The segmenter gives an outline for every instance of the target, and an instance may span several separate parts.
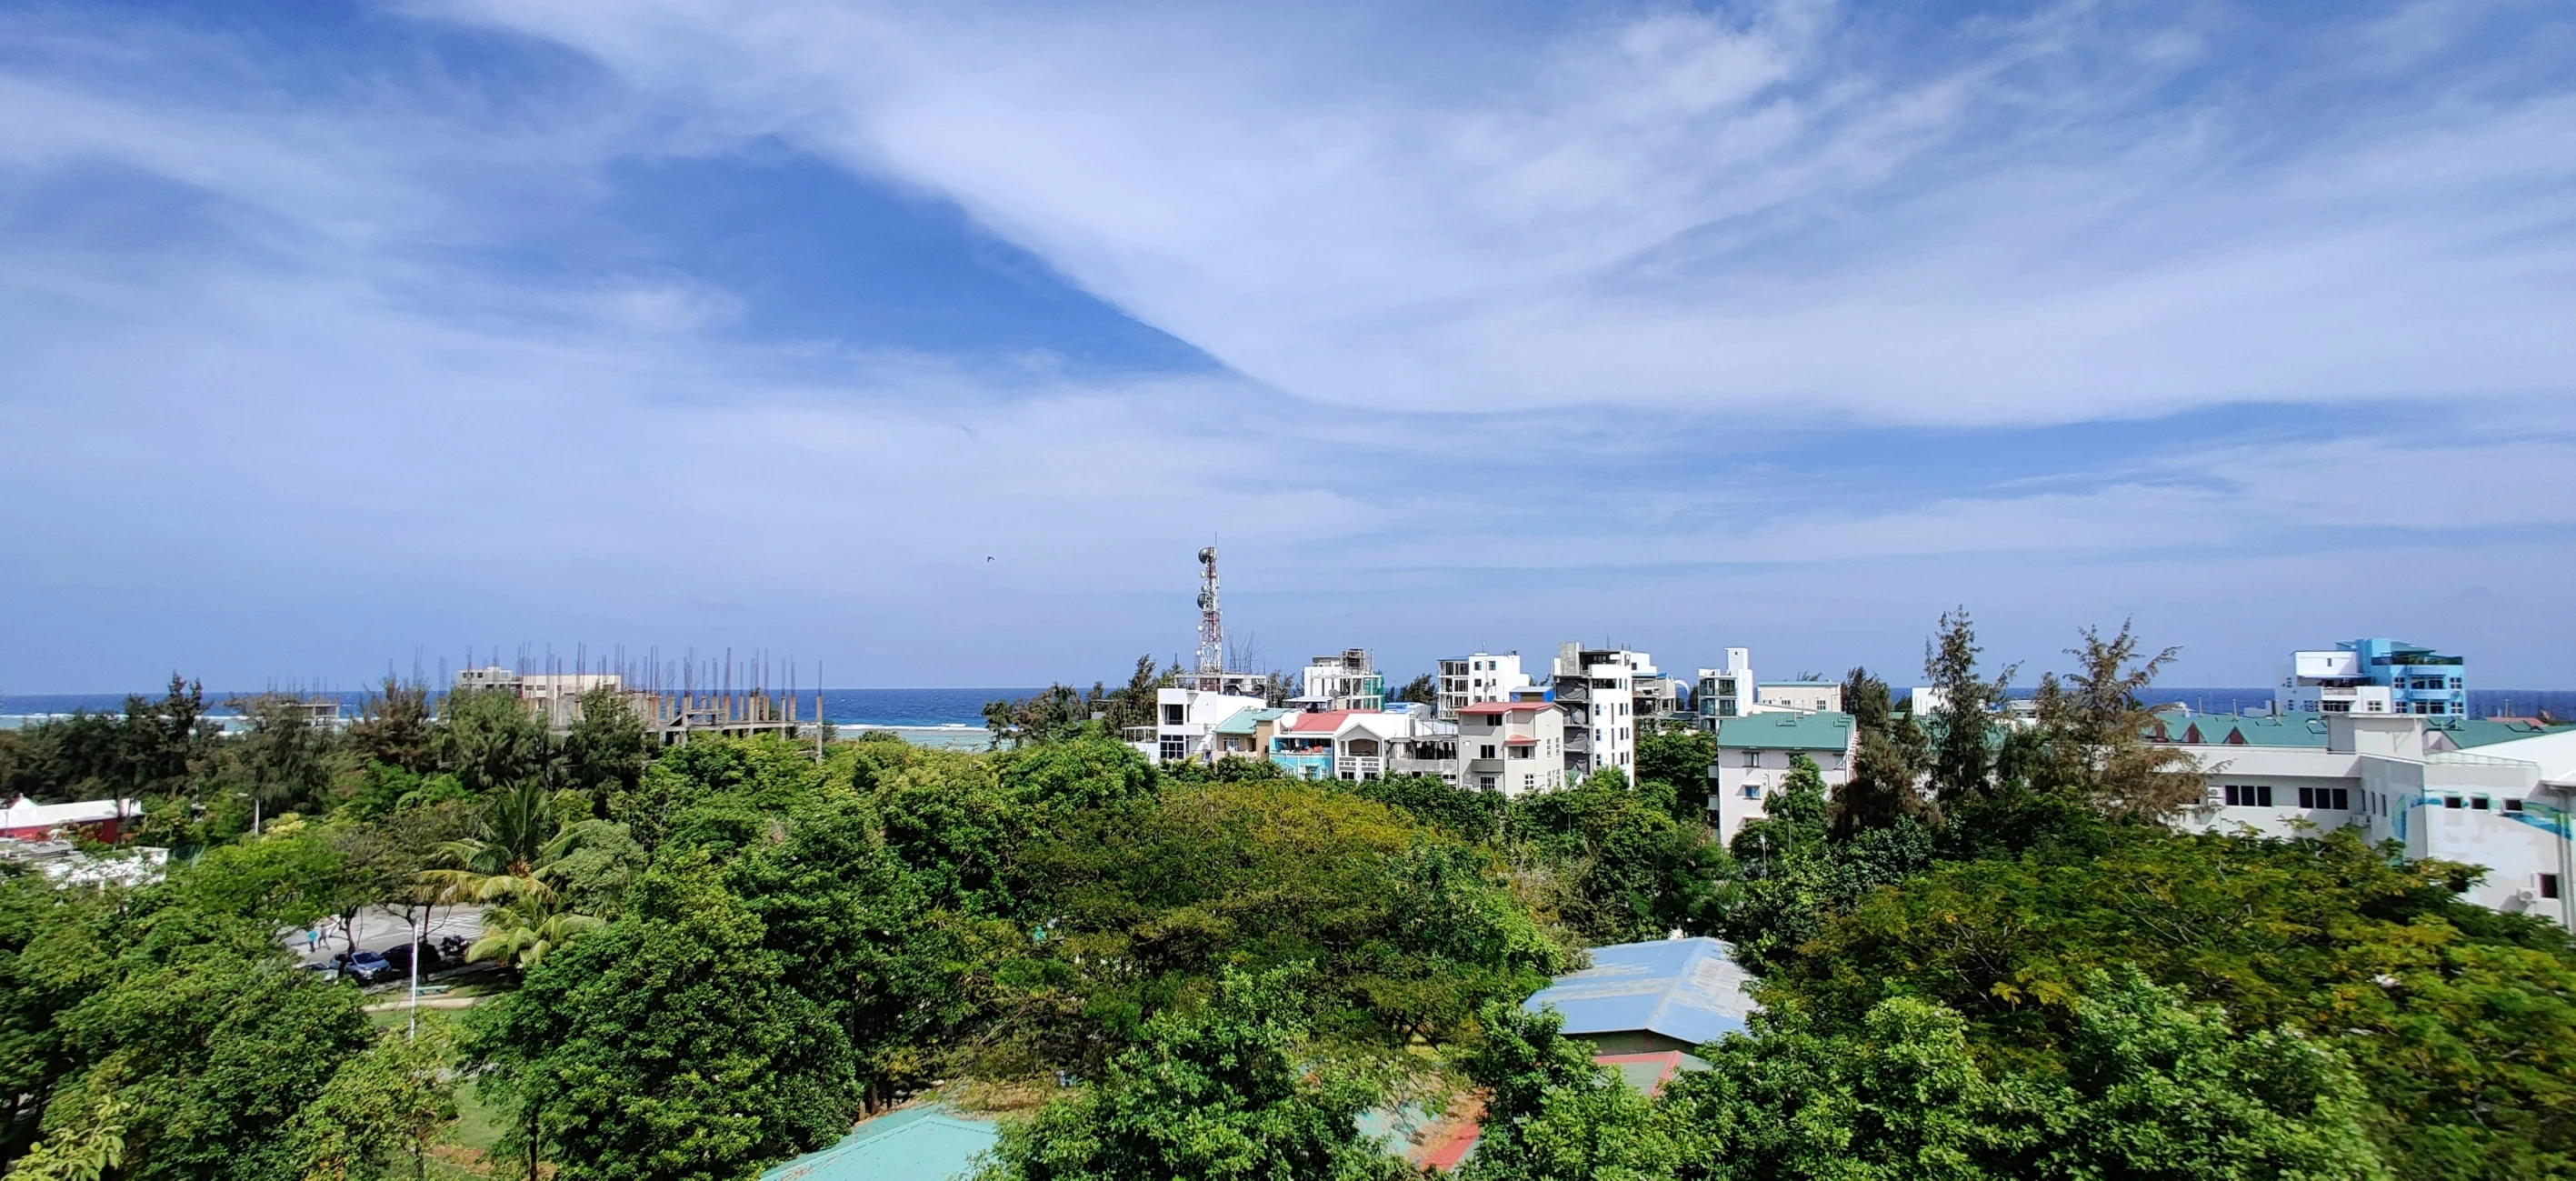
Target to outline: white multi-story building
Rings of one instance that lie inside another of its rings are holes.
[[[2464,659],[2419,645],[2383,638],[2370,638],[2338,644],[2335,650],[2295,651],[2275,693],[2275,709],[2282,713],[2361,713],[2466,716],[2467,710]]]
[[[1695,718],[1701,728],[1715,732],[1723,719],[1772,712],[1814,712],[1841,711],[1843,706],[1841,685],[1837,682],[1805,680],[1764,682],[1756,680],[1748,648],[1727,648],[1724,667],[1699,669]]]
[[[1638,680],[1661,677],[1649,654],[1623,649],[1585,649],[1575,642],[1562,643],[1552,667],[1552,697],[1565,711],[1564,769],[1569,781],[1577,781],[1597,770],[1615,767],[1633,776],[1636,729],[1640,721],[1635,698]]]
[[[1315,712],[1351,710],[1365,712],[1378,712],[1385,704],[1384,678],[1374,667],[1370,650],[1353,648],[1334,655],[1315,656],[1301,672],[1301,694],[1291,703],[1302,709]]]
[[[2176,819],[2179,826],[2199,830],[2248,828],[2275,837],[2352,826],[2370,841],[2396,841],[2409,858],[2436,858],[2486,866],[2490,872],[2467,896],[2474,902],[2499,910],[2533,913],[2576,928],[2576,906],[2570,896],[2569,807],[2576,799],[2576,732],[2408,714],[2333,713],[2266,718],[2208,717],[2163,720],[2163,737],[2191,753],[2208,782],[2208,796]]]
[[[1521,669],[1521,659],[1515,650],[1501,655],[1479,652],[1463,657],[1443,659],[1438,662],[1437,716],[1454,720],[1464,708],[1471,705],[1512,700],[1534,687],[1532,677]]]
[[[1756,706],[1752,712],[1790,711],[1807,712],[1840,712],[1843,707],[1841,684],[1836,681],[1798,681],[1760,682],[1756,688]]]
[[[1720,841],[1730,841],[1747,820],[1766,815],[1769,802],[1787,780],[1794,759],[1802,754],[1814,762],[1828,791],[1847,783],[1859,733],[1851,717],[1841,712],[1778,711],[1721,719],[1717,727],[1717,759],[1709,768],[1710,790],[1707,807]]]
[[[1756,688],[1748,648],[1727,648],[1723,668],[1698,668],[1695,700],[1700,727],[1714,733],[1724,718],[1743,716],[1751,712],[1756,698]]]
[[[1473,704],[1460,709],[1455,736],[1460,768],[1456,782],[1462,786],[1517,795],[1560,788],[1567,785],[1565,708],[1549,701],[1505,701]]]
[[[1159,762],[1186,761],[1211,761],[1225,753],[1216,733],[1218,725],[1246,710],[1261,710],[1266,703],[1259,697],[1211,692],[1193,688],[1165,688],[1157,690],[1157,724],[1126,728],[1123,738],[1147,758]]]

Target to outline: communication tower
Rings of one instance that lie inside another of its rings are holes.
[[[1195,671],[1202,673],[1221,673],[1225,671],[1224,639],[1219,603],[1219,584],[1217,568],[1217,548],[1212,545],[1201,549],[1198,556],[1203,568],[1202,588],[1197,599],[1201,613]]]

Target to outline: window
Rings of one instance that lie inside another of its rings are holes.
[[[2428,704],[2427,713],[2434,715],[2442,715],[2447,713],[2447,702],[2436,701]]]
[[[2539,895],[2545,899],[2556,899],[2560,897],[2560,885],[2558,875],[2553,873],[2543,873],[2538,875],[2539,881]]]
[[[1535,776],[1532,774],[1523,774],[1523,785],[1525,792],[1535,786]]]
[[[1761,798],[1762,790],[1759,784],[1746,784],[1742,790],[1744,798],[1751,800],[1757,800]]]
[[[2221,788],[2225,804],[2229,806],[2252,807],[2271,807],[2273,802],[2271,785],[2226,785]]]
[[[1742,753],[1741,766],[1748,768],[1754,768],[1760,766],[1760,759],[1759,752],[1747,750]]]
[[[1485,775],[1478,778],[1479,787],[1484,790],[1493,790],[1497,788],[1498,782],[1498,776]]]
[[[1186,740],[1181,737],[1165,737],[1159,740],[1159,754],[1161,759],[1167,761],[1177,761],[1186,757]]]
[[[1526,745],[1509,745],[1507,749],[1507,757],[1514,759],[1528,759],[1531,755],[1531,748]]]
[[[1162,707],[1163,724],[1174,726],[1186,724],[1186,706],[1179,704],[1167,704]]]
[[[2462,796],[2452,795],[2443,798],[2443,806],[2448,809],[2461,809],[2464,805],[2464,800]]]
[[[2337,810],[2349,810],[2349,789],[2344,788],[2298,787],[2299,806],[2304,809]]]
[[[1495,746],[1490,744],[1480,745],[1480,752],[1479,759],[1490,760],[1497,758],[1497,750]]]
[[[2350,712],[2350,701],[2328,700],[2320,703],[2320,712]]]
[[[2463,688],[2463,682],[2462,678],[2456,677],[2448,678],[2448,688],[2455,690]]]
[[[2491,809],[2491,803],[2490,798],[2482,795],[2471,798],[2470,807],[2473,810],[2486,811]]]
[[[2509,799],[2504,801],[2503,810],[2509,813],[2521,813],[2524,809],[2524,801],[2520,799]]]

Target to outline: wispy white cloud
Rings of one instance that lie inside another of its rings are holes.
[[[2255,47],[2244,11],[2065,5],[2018,22],[1897,31],[1870,12],[1799,0],[1698,13],[1653,9],[1557,26],[1472,83],[1349,43],[1396,36],[1424,46],[1484,35],[1433,19],[1413,29],[1346,12],[1215,12],[1140,5],[885,10],[842,4],[476,4],[446,10],[553,37],[597,55],[641,90],[950,196],[1091,289],[1261,379],[1318,399],[1453,409],[1605,402],[1904,421],[2060,421],[2227,401],[2561,390],[2576,347],[2548,325],[2576,317],[2566,198],[2576,121],[2564,78],[2492,92],[2461,85],[2427,105],[2377,99],[2366,67]],[[1915,55],[1856,49],[1902,34],[1924,42]],[[2339,28],[2271,34],[2332,43]]]

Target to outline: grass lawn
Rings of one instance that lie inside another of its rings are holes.
[[[436,1181],[481,1181],[502,1173],[489,1167],[488,1155],[504,1133],[497,1111],[483,1102],[475,1083],[467,1082],[460,1085],[456,1093],[458,1117],[450,1126],[442,1144],[434,1150],[429,1161],[428,1176]]]
[[[504,1131],[497,1112],[480,1100],[478,1085],[470,1082],[460,1086],[457,1094],[458,1118],[450,1128],[453,1141],[468,1148],[487,1151],[498,1142]]]

